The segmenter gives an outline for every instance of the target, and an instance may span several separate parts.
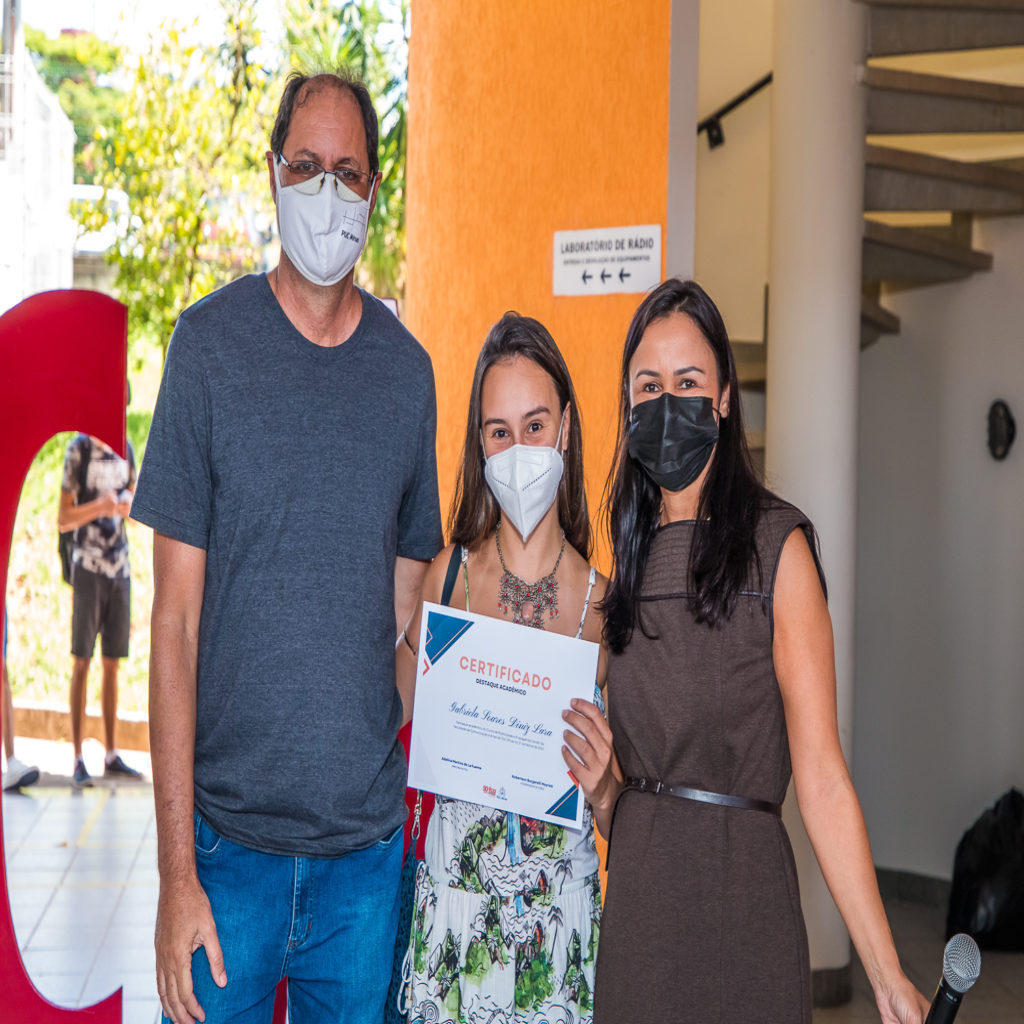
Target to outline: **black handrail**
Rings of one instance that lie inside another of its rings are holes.
[[[725,142],[724,133],[721,124],[722,118],[771,83],[773,76],[772,72],[768,72],[764,76],[710,115],[699,122],[697,128],[698,135],[703,131],[707,132],[709,148],[713,149]]]

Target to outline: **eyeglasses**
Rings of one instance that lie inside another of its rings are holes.
[[[332,176],[336,191],[342,199],[353,201],[367,199],[374,176],[355,168],[345,167],[335,171],[327,170],[317,163],[309,160],[297,160],[291,163],[279,152],[276,157],[286,169],[282,184],[294,188],[302,194],[315,195],[319,193],[328,175]]]

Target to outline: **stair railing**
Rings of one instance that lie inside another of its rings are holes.
[[[697,128],[697,135],[706,131],[710,150],[716,148],[724,143],[725,137],[721,122],[724,117],[771,83],[773,76],[772,72],[768,72],[745,90],[698,123]]]

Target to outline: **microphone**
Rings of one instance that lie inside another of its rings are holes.
[[[943,957],[943,974],[933,999],[925,1024],[952,1024],[964,993],[972,986],[980,975],[981,961],[979,949],[974,939],[965,933],[958,933],[951,938],[945,947]]]

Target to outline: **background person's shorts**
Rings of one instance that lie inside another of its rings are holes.
[[[76,657],[92,658],[98,633],[102,636],[102,656],[108,658],[123,658],[128,656],[130,623],[130,577],[112,578],[86,570],[79,565],[74,565],[72,577],[73,599],[71,654]]]

